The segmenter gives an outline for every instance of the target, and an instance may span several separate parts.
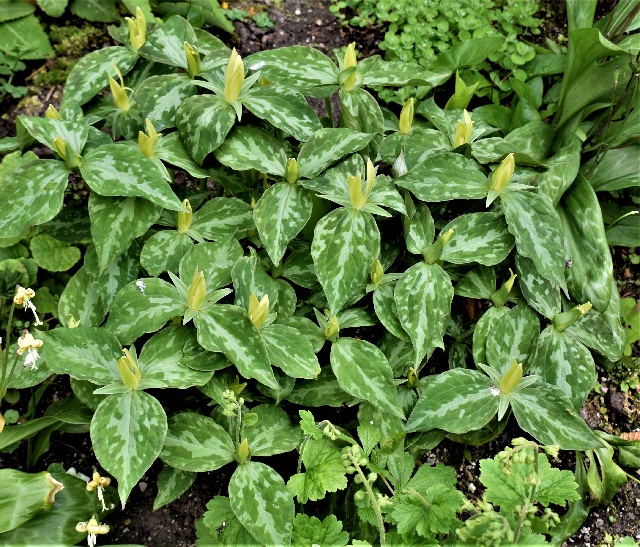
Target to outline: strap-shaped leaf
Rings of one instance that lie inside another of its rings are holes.
[[[255,293],[256,296],[260,301],[266,293],[269,298],[269,309],[272,311],[278,300],[278,288],[273,278],[266,273],[260,259],[256,253],[252,250],[250,256],[241,257],[236,262],[231,271],[235,292],[235,304],[246,310],[249,306],[251,293]]]
[[[573,403],[575,410],[579,411],[583,403],[594,384],[596,377],[595,364],[590,352],[587,348],[565,331],[559,332],[550,325],[542,332],[538,338],[530,360],[530,373],[539,375],[544,381],[561,389]]]
[[[140,279],[144,286],[142,291],[137,282],[131,283],[124,287],[116,296],[112,305],[106,328],[113,332],[124,345],[129,344],[143,334],[158,331],[169,319],[184,314],[186,306],[175,287],[166,281],[155,278]]]
[[[105,197],[91,191],[89,199],[89,213],[91,221],[91,234],[97,253],[99,270],[103,271],[113,259],[122,254],[129,248],[134,239],[145,234],[151,226],[159,217],[162,211],[161,207],[145,199],[139,198]]]
[[[486,349],[487,340],[495,331],[497,325],[500,318],[509,312],[509,308],[502,306],[497,307],[493,306],[486,311],[480,318],[476,324],[473,335],[473,341],[472,350],[475,364],[488,364]]]
[[[103,196],[141,197],[170,210],[181,211],[185,208],[175,195],[168,184],[162,177],[151,160],[147,159],[140,150],[125,144],[108,144],[93,150],[84,156],[80,171],[85,181],[93,191]]]
[[[396,282],[389,282],[378,285],[373,293],[373,298],[374,308],[376,315],[380,321],[391,334],[401,339],[408,340],[409,338],[398,318],[397,307],[394,297]]]
[[[566,287],[564,276],[565,262],[564,238],[562,224],[556,211],[545,196],[526,191],[515,191],[502,194],[501,201],[510,232],[514,235],[518,253],[532,259],[539,273],[544,277],[562,288]]]
[[[189,489],[197,477],[197,473],[193,472],[180,470],[167,465],[165,465],[158,476],[157,486],[158,492],[154,501],[153,508],[154,511],[170,503],[178,498]]]
[[[3,238],[18,236],[31,226],[41,224],[50,220],[56,216],[62,208],[69,171],[63,162],[51,160],[44,161],[38,160],[19,166],[7,177],[0,181],[0,192],[2,196],[0,203],[0,232]]]
[[[255,87],[242,96],[241,102],[248,110],[258,117],[266,120],[274,126],[287,132],[300,141],[305,141],[315,131],[321,129],[321,124],[316,114],[301,94],[291,89],[271,85]]]
[[[174,165],[186,171],[195,178],[205,178],[211,176],[208,171],[204,169],[194,161],[186,150],[178,131],[176,131],[168,135],[164,136],[156,142],[156,146],[154,152],[154,156],[161,159],[169,164]]]
[[[436,202],[449,201],[455,199],[481,199],[486,197],[489,187],[487,179],[474,161],[459,154],[447,153],[430,158],[417,165],[395,181],[396,185],[407,189],[419,199],[426,202]]]
[[[67,284],[60,298],[58,305],[58,315],[62,323],[66,325],[70,323],[71,317],[80,322],[80,326],[90,327],[100,325],[106,313],[104,304],[100,297],[100,291],[94,279],[89,276],[85,267],[81,267]]]
[[[101,328],[78,327],[76,328],[59,328],[39,334],[43,340],[42,352],[47,361],[47,367],[58,374],[67,374],[74,378],[91,382],[100,385],[105,385],[122,380],[117,367],[117,361],[122,355],[122,347],[117,338],[108,330]]]
[[[60,136],[64,141],[68,143],[77,154],[81,154],[88,137],[89,127],[87,124],[83,123],[47,118],[22,116],[18,116],[16,125],[19,132],[23,129],[27,131],[31,137],[53,150],[54,146],[53,142],[56,137]]]
[[[502,374],[506,373],[515,358],[519,364],[525,362],[532,348],[531,346],[540,333],[540,326],[537,314],[525,303],[521,302],[514,308],[510,310],[494,323],[486,339],[486,358],[488,363]]]
[[[311,136],[303,145],[298,156],[298,162],[301,177],[312,178],[317,176],[333,163],[350,154],[357,152],[367,145],[372,138],[373,134],[362,133],[346,128],[324,128],[314,132]]]
[[[249,428],[245,427],[244,434],[248,440],[252,456],[269,456],[289,452],[295,449],[302,439],[302,432],[297,425],[292,425],[288,415],[281,407],[270,404],[262,404],[251,408],[251,413],[255,413],[258,417],[257,423]]]
[[[550,281],[541,276],[537,270],[534,263],[531,259],[516,253],[516,266],[518,277],[519,286],[529,305],[545,317],[551,319],[555,314],[560,313],[561,309],[560,289]]]
[[[311,250],[317,276],[323,287],[333,313],[337,313],[366,284],[371,266],[380,253],[380,235],[376,222],[371,214],[348,208],[340,208],[323,217],[316,226]]]
[[[151,379],[160,381],[168,387],[187,388],[196,385],[204,385],[212,375],[208,372],[202,372],[186,366],[183,362],[185,355],[184,349],[186,343],[190,341],[193,331],[189,327],[173,326],[163,329],[152,337],[143,347],[138,359],[138,366],[143,379]]]
[[[161,404],[153,397],[145,392],[132,390],[125,393],[109,396],[98,406],[93,417],[90,430],[92,445],[96,456],[101,466],[118,480],[118,491],[123,508],[131,490],[153,463],[160,453],[167,433],[167,417]]]
[[[207,239],[214,240],[218,240],[234,234],[240,232],[250,229],[253,225],[252,215],[250,205],[237,198],[227,197],[221,197],[212,199],[203,205],[194,215],[191,228]]]
[[[235,365],[242,376],[246,378],[254,378],[263,384],[274,389],[279,387],[270,364],[268,355],[258,331],[248,319],[246,310],[237,306],[220,304],[212,306],[201,312],[193,319],[198,331],[198,341],[205,349],[222,353]]]
[[[424,386],[421,390],[419,398],[405,426],[406,432],[427,431],[434,429],[441,429],[453,433],[463,433],[483,427],[498,411],[498,397],[494,396],[491,391],[490,379],[485,375],[477,371],[462,369],[452,369],[437,375],[427,377],[422,380]]]
[[[443,233],[453,229],[453,235],[445,247],[441,257],[444,261],[459,264],[465,264],[476,262],[488,266],[492,266],[500,263],[508,256],[515,243],[514,239],[509,230],[503,216],[495,213],[473,213],[459,216],[442,229]]]
[[[75,104],[81,106],[93,98],[100,91],[108,85],[108,76],[118,77],[113,64],[115,64],[122,74],[126,74],[134,65],[139,55],[126,47],[116,46],[101,49],[90,53],[78,61],[71,70],[65,84],[62,105],[62,110]]]
[[[153,235],[146,241],[140,255],[140,264],[147,271],[149,275],[156,276],[166,271],[177,272],[181,260],[194,244],[190,237],[185,233],[181,233],[176,230],[164,230]]]
[[[256,127],[236,127],[215,152],[216,159],[221,163],[236,170],[241,170],[255,169],[261,172],[280,176],[284,175],[287,160],[287,156],[281,143],[270,133],[263,129]]]
[[[243,249],[236,239],[231,236],[212,243],[207,242],[197,244],[188,251],[180,262],[179,273],[181,279],[190,281],[197,267],[204,275],[207,292],[213,291],[232,283],[231,270],[236,261],[243,256]]]
[[[272,324],[260,329],[261,336],[272,364],[280,368],[290,377],[313,379],[320,373],[320,366],[311,343],[300,334],[295,328],[278,324]]]
[[[267,189],[258,201],[254,209],[253,216],[255,224],[261,239],[273,263],[279,265],[289,243],[304,227],[311,216],[313,206],[311,193],[303,187],[285,182],[280,182]]]
[[[236,112],[230,104],[212,95],[198,95],[185,100],[177,111],[176,118],[176,124],[185,147],[188,152],[198,164],[202,164],[205,157],[222,143],[235,122]]]
[[[428,264],[421,262],[405,271],[396,284],[394,295],[398,317],[400,323],[411,339],[415,352],[415,366],[419,365],[425,355],[429,355],[437,347],[443,347],[443,336],[449,319],[452,299],[454,293],[450,278],[444,270],[436,264]]]
[[[224,428],[211,418],[192,412],[182,412],[173,416],[169,419],[167,435],[159,457],[167,464],[182,471],[202,472],[215,470],[234,460],[235,447],[232,440]]]
[[[229,495],[231,508],[242,525],[263,545],[270,545],[287,546],[291,544],[291,537],[293,528],[294,508],[294,502],[291,494],[287,489],[281,476],[269,466],[256,462],[250,461],[239,466],[233,474],[229,483]]]
[[[158,26],[148,37],[146,43],[141,47],[141,52],[151,60],[167,65],[180,67],[186,69],[187,67],[187,60],[184,48],[185,41],[192,45],[197,46],[197,38],[191,25],[186,19],[178,16],[171,16],[165,21],[163,25]]]
[[[186,74],[167,74],[150,77],[144,80],[136,90],[134,98],[140,109],[143,118],[147,118],[151,121],[158,132],[168,128],[175,128],[175,118],[177,110],[186,99],[196,93],[196,87],[190,77]]]
[[[382,112],[376,100],[365,90],[361,88],[346,91],[343,87],[339,91],[340,100],[342,108],[342,119],[347,127],[364,133],[377,134],[382,134],[384,131],[384,125]]]
[[[560,388],[545,383],[533,385],[512,394],[511,403],[514,413],[520,427],[529,433],[543,445],[557,445],[564,450],[578,450],[582,451],[601,446],[601,442],[596,437],[577,412],[573,410],[573,405],[571,401]]]
[[[386,358],[380,349],[367,341],[348,338],[340,338],[332,345],[330,357],[331,367],[342,389],[355,397],[366,400],[385,411],[404,419],[405,417],[399,402],[393,379],[393,373]]]
[[[367,69],[364,75],[364,85],[369,86],[391,86],[398,87],[408,85],[434,87],[443,83],[450,77],[451,72],[443,70],[436,72],[428,70],[414,63],[410,63],[398,61],[385,61],[379,60]]]
[[[568,289],[572,299],[578,303],[591,302],[595,311],[604,312],[608,307],[612,290],[613,268],[611,255],[606,236],[601,212],[597,197],[592,187],[584,177],[579,176],[564,196],[558,210],[564,229],[564,247],[566,258],[572,260],[572,266],[564,270]]]

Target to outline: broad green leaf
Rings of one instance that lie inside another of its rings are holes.
[[[280,182],[267,189],[258,201],[253,212],[253,218],[260,237],[273,263],[278,266],[286,250],[288,244],[306,225],[311,215],[313,206],[310,192],[300,186],[286,182]]]
[[[572,400],[575,410],[579,411],[586,397],[591,390],[597,378],[595,364],[589,350],[565,331],[559,332],[550,325],[540,335],[533,349],[530,364],[530,373],[539,375],[542,380],[559,388]]]
[[[423,387],[420,391],[420,397],[409,418],[405,428],[407,432],[424,431],[439,429],[454,433],[464,433],[483,427],[498,412],[498,398],[491,393],[490,379],[485,375],[476,371],[464,369],[453,369],[440,374],[427,377],[422,380]]]
[[[250,205],[236,198],[230,197],[222,197],[218,198],[214,198],[207,202],[194,214],[191,229],[197,231],[202,237],[212,240],[218,240],[237,233],[241,233],[253,227],[253,221]]]
[[[399,338],[405,340],[410,340],[398,318],[397,307],[394,297],[394,293],[396,285],[395,281],[378,285],[373,293],[373,298],[374,308],[376,315],[380,321],[390,333]]]
[[[235,292],[235,305],[248,310],[251,293],[254,293],[259,301],[266,293],[269,298],[269,308],[271,312],[278,300],[278,288],[274,280],[265,271],[262,262],[256,253],[252,250],[250,256],[241,257],[234,264],[231,271]]]
[[[129,344],[143,334],[157,331],[170,319],[177,316],[183,316],[186,306],[175,287],[163,280],[154,278],[139,279],[144,285],[144,292],[138,287],[137,282],[130,283],[117,294],[112,304],[106,328],[115,334],[123,344]]]
[[[241,170],[255,169],[261,172],[280,176],[284,176],[287,159],[283,146],[272,134],[263,129],[256,127],[236,127],[215,152],[216,159],[221,163],[235,170]]]
[[[446,81],[450,76],[450,72],[445,70],[435,72],[427,70],[413,62],[389,61],[383,61],[378,57],[377,62],[373,63],[364,70],[364,85],[369,86],[392,86],[397,87],[409,85],[410,86],[434,87]],[[366,62],[373,61],[377,56],[366,59]]]
[[[212,535],[212,541],[216,541],[220,544],[225,545],[257,545],[256,541],[247,530],[239,521],[233,511],[232,511],[229,498],[221,496],[215,496],[206,505],[207,510],[204,515],[201,522],[205,525]],[[198,533],[198,540],[197,545],[201,545],[201,539],[206,547],[210,544],[208,538],[202,536],[198,529],[198,523],[196,523],[196,529]]]
[[[181,233],[176,230],[165,230],[155,234],[146,240],[140,256],[140,264],[146,270],[149,275],[156,276],[166,271],[177,272],[181,260],[194,244],[190,237],[185,233]]]
[[[101,274],[99,270],[97,256],[95,252],[95,247],[89,247],[85,255],[85,268],[87,272],[93,279],[92,285],[98,292],[101,298],[105,311],[109,310],[117,293],[129,283],[136,280],[140,271],[139,258],[139,251],[136,245],[132,245],[129,251],[119,256],[110,262]]]
[[[89,21],[93,21],[105,23],[118,21],[119,15],[115,0],[72,0],[70,6],[70,10],[76,15],[81,18]]]
[[[526,191],[516,191],[502,194],[501,201],[509,229],[515,238],[517,250],[520,255],[531,258],[538,272],[545,278],[562,287],[566,287],[564,276],[565,262],[562,224],[560,218],[550,202],[546,197]]]
[[[271,324],[261,329],[260,334],[272,364],[280,368],[289,376],[296,378],[303,378],[312,379],[317,377],[320,372],[320,366],[311,343],[306,339],[294,328],[278,324]]]
[[[294,520],[294,526],[292,538],[292,544],[298,546],[306,546],[314,544],[322,546],[342,547],[347,545],[349,541],[349,534],[342,529],[342,522],[338,520],[335,515],[329,515],[322,521],[316,517],[298,513]]]
[[[139,106],[143,118],[147,118],[151,121],[158,132],[168,128],[175,128],[175,119],[177,110],[186,99],[196,93],[196,87],[190,77],[184,74],[171,74],[152,76],[144,80],[136,90],[134,99]]]
[[[454,230],[451,238],[445,247],[440,259],[450,262],[457,264],[465,264],[476,262],[488,266],[492,266],[500,263],[508,256],[515,243],[513,237],[509,232],[506,223],[501,215],[493,213],[472,213],[459,216],[442,229],[442,233],[446,233],[450,229]]]
[[[165,208],[176,211],[182,211],[184,207],[155,167],[154,163],[145,157],[139,149],[123,144],[108,144],[93,150],[84,156],[80,171],[86,183],[97,193],[103,196],[136,197],[141,197]]]
[[[48,472],[28,473],[12,469],[1,469],[0,474],[0,534],[17,528],[43,512],[48,511],[53,506],[57,492],[63,488],[62,484],[57,482]]]
[[[246,378],[254,378],[263,384],[274,389],[278,389],[278,384],[271,368],[268,355],[258,331],[248,319],[246,310],[237,306],[220,304],[212,306],[198,314],[194,319],[198,332],[198,342],[206,349],[223,353],[238,369],[241,375]]]
[[[177,499],[191,487],[196,478],[197,473],[188,471],[181,470],[165,465],[158,476],[157,486],[158,492],[154,501],[153,508],[154,511],[172,502]]]
[[[0,23],[0,51],[6,52],[17,57],[17,60],[22,60],[45,59],[53,56],[54,52],[49,41],[48,37],[36,16],[32,14],[15,20]],[[5,61],[3,64],[11,66],[12,61]],[[7,4],[3,2],[2,11]],[[0,14],[0,20],[5,19]]]
[[[294,507],[293,497],[287,489],[283,480],[278,473],[265,464],[250,461],[239,466],[233,474],[229,483],[229,496],[232,509],[241,524],[262,544],[286,546],[291,544],[291,536],[293,527]]]
[[[64,423],[75,425],[88,425],[91,421],[93,413],[89,407],[83,403],[75,395],[73,395],[57,400],[48,407],[45,412],[45,416],[50,416],[55,418]]]
[[[58,305],[58,315],[62,323],[67,326],[70,323],[71,317],[80,322],[80,326],[87,327],[92,327],[100,325],[105,315],[106,311],[98,289],[95,285],[95,281],[88,274],[85,267],[81,267],[69,281],[60,297]]]
[[[332,345],[330,359],[332,369],[342,389],[355,397],[366,400],[392,414],[404,419],[404,414],[399,403],[393,379],[393,374],[386,358],[380,349],[367,341],[348,338],[340,338]]]
[[[320,129],[321,125],[318,117],[301,94],[289,88],[280,87],[276,85],[254,87],[245,93],[241,98],[242,104],[251,112],[259,118],[266,120],[274,126],[287,132],[300,141],[306,141],[312,133]]]
[[[561,306],[560,289],[550,281],[540,275],[531,259],[516,253],[516,266],[518,278],[518,284],[529,305],[545,317],[549,319],[561,311]]]
[[[288,282],[281,278],[275,279],[278,289],[278,300],[276,304],[275,311],[277,313],[279,318],[284,318],[293,316],[296,310],[297,302],[297,296],[293,287]]]
[[[325,366],[322,370],[318,378],[314,380],[302,381],[298,380],[293,390],[286,398],[290,402],[307,407],[321,407],[325,406],[336,407],[341,407],[346,401],[350,401],[354,398],[342,390],[337,380],[330,367]]]
[[[374,315],[370,313],[367,309],[354,307],[342,311],[336,314],[341,329],[364,327],[375,326],[378,322]]]
[[[572,300],[579,304],[590,301],[596,311],[603,312],[608,308],[612,289],[613,269],[612,259],[604,229],[602,216],[595,191],[584,177],[579,176],[564,196],[558,210],[564,229],[564,251],[567,258],[572,260],[571,267],[564,269],[567,284]]]
[[[504,36],[488,36],[480,38],[475,38],[458,43],[440,53],[434,61],[429,64],[430,68],[435,69],[447,69],[452,73],[457,69],[480,64],[480,63],[504,44],[505,40]]]
[[[206,178],[211,176],[209,172],[201,167],[194,161],[186,150],[179,133],[176,131],[163,137],[156,142],[156,146],[154,152],[154,157],[159,158],[168,163],[176,166],[186,171],[192,176],[196,178]]]
[[[425,204],[419,202],[411,212],[407,216],[403,217],[404,235],[407,249],[410,253],[419,255],[426,251],[433,241],[435,233],[435,226],[433,218],[429,209]]]
[[[37,361],[37,368],[17,366],[13,374],[10,379],[7,387],[10,389],[23,389],[39,385],[53,373],[46,365],[46,360],[40,351],[40,357]],[[8,353],[13,356],[18,349],[17,343],[12,345]]]
[[[236,115],[235,111],[229,103],[211,95],[200,95],[187,98],[178,109],[176,116],[176,124],[185,147],[188,152],[198,164],[202,164],[206,156],[220,146],[235,123]]]
[[[191,25],[186,19],[178,16],[171,16],[165,21],[163,25],[158,26],[147,38],[147,40],[140,51],[147,56],[153,61],[167,65],[180,67],[186,69],[187,67],[187,60],[184,48],[185,41],[192,45],[197,46],[197,38]]]
[[[122,74],[126,74],[134,65],[138,57],[136,53],[123,46],[115,46],[101,49],[90,53],[79,60],[73,67],[65,83],[62,105],[62,110],[73,105],[81,106],[86,103],[108,85],[108,75],[117,78],[114,63]]]
[[[415,352],[415,366],[419,365],[425,356],[430,354],[437,347],[443,347],[443,337],[450,314],[451,304],[454,293],[450,278],[442,268],[436,264],[428,264],[421,262],[405,271],[398,281],[394,293],[398,318],[400,323],[411,339]]]
[[[302,460],[305,470],[292,476],[287,483],[287,489],[303,504],[310,500],[316,501],[325,497],[327,493],[345,489],[347,485],[346,471],[342,461],[340,452],[326,439],[311,440],[306,443],[302,452]]]
[[[342,87],[339,92],[342,109],[341,119],[347,127],[363,133],[380,134],[384,133],[384,126],[382,113],[376,100],[365,90],[360,88],[347,91]]]
[[[208,381],[211,376],[210,372],[202,372],[186,366],[183,362],[185,355],[184,348],[192,335],[193,331],[187,327],[173,326],[163,329],[152,337],[143,347],[138,359],[138,365],[143,379],[151,379],[160,381],[168,387],[187,388],[196,385],[202,385]]]
[[[481,199],[487,196],[489,185],[487,179],[474,161],[457,154],[450,153],[436,156],[428,159],[413,168],[394,182],[399,186],[407,189],[419,199],[426,202],[434,202],[449,201],[455,199]]]
[[[532,348],[532,344],[540,333],[540,326],[538,316],[526,303],[522,302],[502,316],[493,324],[486,340],[486,359],[488,364],[504,375],[515,358],[519,364],[525,362]]]
[[[106,395],[96,394],[93,393],[97,386],[89,381],[76,379],[70,376],[70,385],[75,396],[94,412],[102,401],[106,398]]]
[[[35,7],[36,6],[24,3],[16,3],[12,2],[10,3],[5,0],[3,3],[2,10],[0,13],[0,22],[10,21],[24,17],[31,14],[35,11]],[[45,11],[46,11],[44,7],[40,6]],[[39,4],[43,1],[39,0]]]
[[[79,249],[56,239],[45,233],[41,233],[33,237],[30,242],[30,248],[33,258],[39,267],[52,272],[60,272],[68,270],[80,260],[81,254]]]
[[[93,418],[90,431],[93,448],[100,465],[118,480],[118,491],[123,507],[132,489],[153,463],[160,453],[167,434],[167,417],[161,404],[153,396],[141,391],[128,391],[128,392],[107,397],[98,407]]]
[[[311,343],[315,353],[318,353],[326,341],[322,329],[319,328],[317,324],[307,318],[298,316],[293,316],[291,317],[278,317],[277,324],[292,327]]]
[[[53,142],[56,137],[61,137],[78,155],[81,154],[88,137],[89,126],[83,123],[61,120],[45,118],[25,116],[18,116],[16,124],[16,128],[19,133],[23,130],[27,131],[31,137],[53,150],[54,146]]]
[[[545,445],[557,445],[564,450],[585,450],[601,446],[600,442],[588,427],[578,413],[573,410],[573,404],[560,388],[547,384],[536,384],[525,388],[512,394],[510,400],[516,418],[520,427],[532,435],[536,440]]]
[[[207,351],[197,342],[197,332],[191,331],[188,339],[183,348],[183,356],[180,362],[193,370],[207,372],[213,372],[224,369],[231,366],[231,363],[225,358],[223,354]]]
[[[243,249],[236,239],[231,236],[212,243],[207,242],[193,245],[180,262],[179,271],[180,278],[186,282],[192,280],[196,267],[204,274],[207,292],[211,292],[227,285],[232,282],[231,271],[236,261],[243,256]]]
[[[315,272],[315,266],[310,251],[308,247],[304,247],[292,251],[283,262],[281,275],[301,287],[309,289],[316,289],[320,287]]]
[[[473,335],[473,344],[472,346],[474,361],[476,365],[480,363],[484,364],[488,364],[486,352],[486,346],[488,338],[494,333],[499,320],[503,316],[509,312],[509,308],[502,306],[497,307],[493,306],[488,309],[480,318],[476,324]]]
[[[201,472],[215,470],[232,461],[234,457],[235,447],[227,432],[212,419],[193,412],[180,412],[169,419],[169,427],[160,457],[167,465],[184,471]]]
[[[545,161],[550,152],[554,134],[554,128],[549,124],[538,120],[534,120],[510,132],[505,138],[507,142],[514,146],[517,152],[527,156],[536,162],[540,163]],[[516,162],[520,163],[516,157]]]
[[[0,232],[4,238],[18,236],[31,226],[42,224],[54,218],[62,208],[69,171],[63,162],[51,160],[38,160],[17,167],[10,176],[0,181],[0,192],[2,196],[0,203]]]
[[[323,128],[313,133],[301,148],[298,157],[300,176],[307,178],[314,178],[332,164],[347,155],[357,152],[367,145],[372,138],[371,134],[357,132],[347,128]]]
[[[248,440],[252,456],[269,456],[289,452],[295,449],[300,442],[302,437],[300,428],[291,424],[288,414],[279,406],[268,404],[262,404],[250,409],[251,413],[257,414],[258,420],[256,424],[243,430],[243,434]]]
[[[584,174],[588,173],[588,180],[596,192],[617,190],[625,188],[637,186],[640,182],[640,176],[634,162],[640,152],[640,145],[632,145],[614,149],[609,149],[606,154],[598,157],[599,162],[594,168],[595,157],[584,165],[582,170]]]
[[[451,144],[447,136],[440,131],[428,129],[421,127],[416,127],[411,130],[402,141],[398,142],[401,146],[404,141],[404,157],[407,168],[411,169],[420,163],[432,157],[451,150]],[[392,160],[394,164],[400,153],[400,149]],[[397,135],[403,135],[399,132]]]
[[[455,294],[469,298],[479,299],[483,299],[487,300],[491,298],[496,289],[496,275],[494,269],[486,266],[479,266],[466,273],[463,278],[458,281],[455,287]]]
[[[121,377],[117,367],[117,361],[122,355],[122,347],[115,336],[104,328],[82,327],[74,328],[57,328],[47,332],[39,333],[43,341],[42,352],[50,369],[58,374],[67,374],[76,379],[87,381],[100,385],[105,385],[121,381]]]
[[[380,233],[372,215],[348,208],[340,208],[323,217],[316,226],[311,249],[317,276],[323,287],[333,313],[340,311],[351,298],[366,284],[371,266],[380,253]]]
[[[38,6],[48,15],[55,18],[60,17],[64,12],[68,4],[68,0],[38,0]]]
[[[539,189],[540,193],[546,196],[556,206],[564,193],[571,185],[577,176],[580,166],[580,160],[582,143],[577,137],[573,136],[573,138],[564,146],[558,150],[555,154],[547,163],[547,170],[536,177],[535,182]]]
[[[112,260],[126,251],[134,239],[145,234],[153,223],[157,221],[162,211],[161,207],[145,199],[133,197],[104,197],[92,191],[89,198],[89,213],[91,220],[91,236],[97,252],[99,271],[103,271]]]

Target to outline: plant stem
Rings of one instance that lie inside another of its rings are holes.
[[[534,453],[534,478],[535,482],[531,487],[528,500],[522,507],[518,520],[518,523],[514,535],[514,539],[513,543],[517,543],[521,532],[524,521],[530,506],[534,504],[537,492],[539,481],[539,446],[536,444],[533,445]],[[530,446],[528,444],[525,449]]]
[[[331,97],[326,97],[325,100],[325,105],[327,113],[327,117],[328,117],[331,123],[331,127],[335,126],[334,125],[333,114],[331,101]]]
[[[5,380],[8,386],[8,380],[6,375],[6,371],[8,364],[9,349],[10,343],[11,325],[14,311],[15,307],[15,303],[12,299],[12,305],[10,309],[7,325],[6,333],[4,341],[6,353],[6,357],[3,357],[1,365],[2,367],[2,375],[0,381],[0,403],[5,396],[6,389]],[[10,375],[9,374],[9,379],[14,370],[15,368],[15,361],[14,366]],[[4,298],[3,301],[4,304]]]
[[[236,403],[238,410],[236,429],[236,447],[239,446],[240,442],[241,422],[242,419],[241,414],[241,406],[236,400]]]
[[[361,478],[367,492],[376,516],[379,530],[380,542],[381,547],[385,547],[386,543],[385,530],[382,514],[370,484],[356,460],[350,452],[349,457],[353,465]]]

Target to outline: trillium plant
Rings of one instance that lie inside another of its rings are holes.
[[[419,103],[410,98],[398,116],[377,103],[368,86],[435,88],[456,75],[458,59],[431,71],[417,65],[358,58],[355,43],[335,62],[314,48],[298,46],[261,52],[244,59],[220,40],[176,15],[151,26],[141,13],[110,33],[121,44],[90,53],[70,71],[59,110],[50,105],[45,117],[19,116],[16,139],[3,142],[4,152],[16,148],[14,169],[0,175],[0,247],[16,249],[30,243],[33,254],[46,243],[58,261],[77,250],[73,268],[57,303],[10,347],[10,335],[4,338],[1,391],[37,386],[53,375],[68,376],[74,394],[23,425],[4,424],[0,439],[3,448],[45,431],[85,427],[100,466],[85,490],[82,480],[55,469],[53,483],[44,476],[12,473],[38,495],[64,484],[51,508],[37,496],[21,498],[22,509],[0,510],[0,545],[24,545],[59,505],[55,541],[71,545],[88,537],[91,545],[109,530],[104,517],[117,501],[124,508],[132,490],[157,459],[162,462],[156,508],[187,492],[198,474],[230,465],[228,492],[211,500],[197,530],[200,545],[364,545],[536,543],[571,535],[571,513],[561,517],[550,509],[582,499],[572,473],[552,468],[547,456],[575,449],[602,458],[610,446],[587,427],[578,413],[596,378],[593,352],[614,360],[622,356],[626,340],[600,208],[581,161],[580,139],[541,120],[537,110],[521,106],[468,109],[473,90],[457,82],[455,94],[442,109],[432,97]],[[509,424],[528,434],[494,460],[482,460],[485,499],[471,504],[457,489],[452,468],[415,464],[444,438],[477,445],[498,436]],[[338,95],[341,113],[319,117],[306,100]],[[33,290],[17,287],[13,304],[36,313]],[[52,159],[39,159],[27,151],[34,146],[49,147]],[[541,96],[541,78],[521,85]],[[177,184],[176,169],[196,184]],[[76,200],[70,196],[77,185],[86,190]],[[463,523],[460,511],[476,514]],[[11,368],[19,353],[27,360]]]

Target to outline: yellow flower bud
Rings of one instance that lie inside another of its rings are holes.
[[[183,204],[188,211],[189,212],[178,212],[177,217],[177,230],[181,233],[185,233],[189,229],[192,222],[193,215],[192,208],[188,199],[183,200]]]
[[[499,387],[501,393],[506,394],[510,393],[519,383],[523,376],[523,371],[522,364],[517,362],[518,361],[514,358],[512,363],[510,367],[500,380]]]
[[[250,456],[250,448],[246,437],[238,446],[237,450],[236,459],[240,464],[244,463],[248,461]]]
[[[198,74],[199,62],[199,55],[197,49],[192,45],[185,41],[183,45],[187,61],[187,70],[189,74],[192,78]]]
[[[555,329],[559,331],[563,331],[570,326],[587,313],[588,313],[592,306],[591,302],[586,302],[585,304],[579,305],[566,312],[556,314],[552,319],[552,323]]]
[[[4,427],[6,422],[4,417],[0,411],[0,433],[1,433]]]
[[[366,196],[362,190],[362,184],[361,175],[359,174],[355,176],[350,176],[348,179],[348,185],[350,196],[350,200],[352,205],[355,209],[359,209],[366,204]]]
[[[499,193],[505,189],[514,173],[515,165],[514,153],[510,153],[501,163],[496,170],[492,173],[491,184],[491,189]]]
[[[117,363],[118,370],[121,376],[124,386],[130,389],[134,389],[138,384],[141,378],[141,375],[135,357],[127,349],[123,349],[124,356],[119,359]]]
[[[365,199],[368,198],[373,185],[375,183],[376,173],[375,168],[371,160],[367,158],[366,171],[366,180],[365,191],[364,195]]]
[[[129,37],[132,48],[137,51],[143,46],[146,41],[146,19],[140,7],[137,7],[135,20],[132,18],[126,18],[129,30]]]
[[[576,306],[576,308],[580,311],[582,316],[588,313],[592,307],[592,305],[590,301],[589,301],[584,304]]]
[[[419,378],[417,371],[412,367],[410,367],[407,376],[407,387],[410,388],[414,388]]]
[[[47,109],[45,113],[45,118],[49,119],[53,119],[60,120],[62,119],[58,111],[54,106],[50,104]]]
[[[451,238],[455,230],[451,229],[446,232],[441,233],[434,243],[433,243],[423,252],[423,256],[426,263],[433,264],[437,262],[440,258],[445,247]]]
[[[506,286],[508,293],[512,290],[513,285],[517,276],[509,267],[510,276],[509,280],[505,282],[505,288]]]
[[[473,122],[471,118],[466,109],[464,111],[464,121],[460,120],[457,124],[454,136],[453,143],[453,149],[457,148],[462,145],[470,142],[471,135],[473,130]]]
[[[53,143],[55,152],[59,154],[62,159],[66,159],[66,142],[63,138],[58,135],[54,138]]]
[[[517,276],[510,268],[509,270],[511,275],[509,279],[491,296],[491,300],[494,305],[499,307],[505,304],[512,289],[514,283]]]
[[[357,43],[353,42],[347,47],[344,57],[343,66],[343,70],[350,68],[357,65],[357,60],[355,47]]]
[[[371,269],[370,275],[371,279],[371,283],[376,285],[379,284],[383,277],[384,273],[380,260],[376,259]]]
[[[235,48],[232,50],[225,74],[225,86],[224,91],[225,97],[228,102],[233,102],[237,101],[244,82],[244,66],[242,60]]]
[[[329,320],[326,326],[324,331],[324,335],[327,340],[334,341],[340,329],[338,320],[334,314]]]
[[[263,324],[267,317],[269,309],[269,298],[267,293],[263,295],[260,301],[258,301],[257,296],[252,292],[250,296],[247,315],[250,320],[257,329]]]
[[[199,271],[198,267],[196,267],[192,281],[188,289],[187,296],[187,301],[189,309],[196,310],[200,309],[206,298],[206,286],[204,277],[204,273]]]
[[[295,183],[298,179],[299,175],[299,170],[297,160],[294,158],[290,158],[287,163],[285,173],[285,180],[291,184]]]
[[[146,117],[145,123],[147,131],[147,134],[139,130],[138,139],[138,144],[140,149],[145,157],[150,158],[154,157],[155,146],[158,138],[162,136],[160,133],[157,133],[151,121]]]
[[[405,136],[411,129],[414,116],[414,97],[407,100],[402,109],[399,122],[400,132]]]
[[[114,102],[119,109],[123,111],[128,111],[130,107],[128,96],[126,90],[129,89],[125,87],[121,73],[115,63],[113,63],[114,68],[118,77],[119,77],[120,83],[118,83],[110,74],[108,77],[110,88],[113,96]]]

